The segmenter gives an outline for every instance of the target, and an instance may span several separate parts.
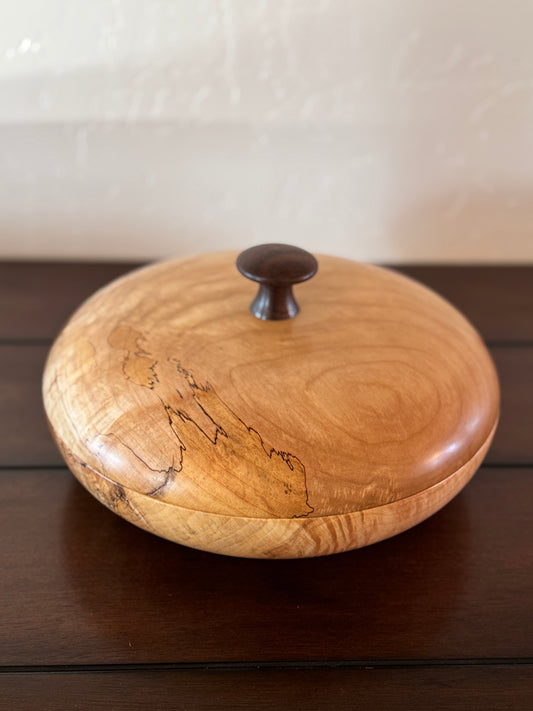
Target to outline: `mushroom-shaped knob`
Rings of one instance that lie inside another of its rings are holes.
[[[261,320],[281,320],[295,317],[300,310],[295,300],[292,289],[293,285],[310,279],[316,272],[318,268],[318,263],[314,256],[308,252],[298,247],[274,243],[259,245],[248,249],[241,253],[237,259],[237,267],[242,275],[260,284],[259,290],[250,307],[252,314]]]

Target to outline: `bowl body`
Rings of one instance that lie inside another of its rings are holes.
[[[305,557],[339,552],[374,543],[413,526],[443,506],[467,483],[482,461],[495,431],[499,410],[499,383],[490,356],[475,330],[451,305],[423,286],[388,270],[330,257],[319,257],[319,275],[296,288],[301,310],[296,318],[280,322],[259,321],[247,311],[256,288],[238,275],[231,252],[153,265],[123,277],[94,295],[72,317],[53,346],[46,367],[43,386],[45,407],[53,435],[73,473],[105,506],[142,528],[182,544],[223,554],[263,558]]]

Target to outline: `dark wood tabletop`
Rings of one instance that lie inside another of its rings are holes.
[[[0,273],[0,709],[360,709],[532,709],[533,700],[533,267],[403,267],[399,269],[442,293],[471,319],[489,345],[502,381],[502,419],[492,447],[482,468],[461,494],[431,519],[392,539],[354,552],[317,559],[274,561],[237,559],[209,554],[172,544],[142,531],[109,512],[83,490],[65,466],[48,433],[41,402],[40,383],[47,350],[65,319],[92,292],[135,264],[2,263]]]

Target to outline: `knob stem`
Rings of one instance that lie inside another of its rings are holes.
[[[292,285],[277,286],[265,283],[260,285],[258,292],[249,309],[256,318],[264,320],[282,320],[295,317],[299,311],[299,307],[294,297]]]

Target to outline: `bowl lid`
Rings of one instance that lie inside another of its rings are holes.
[[[499,391],[494,365],[478,334],[459,312],[431,290],[390,270],[329,256],[320,256],[318,274],[295,290],[300,309],[291,303],[291,283],[307,280],[316,269],[316,261],[275,246],[261,259],[256,247],[239,256],[239,271],[260,284],[260,289],[237,272],[234,253],[219,253],[147,266],[118,280],[93,295],[73,316],[50,351],[44,379],[45,407],[54,434],[68,454],[107,479],[129,489],[181,507],[231,516],[259,518],[316,517],[363,510],[397,501],[423,491],[453,474],[474,456],[491,435],[498,417]]]

